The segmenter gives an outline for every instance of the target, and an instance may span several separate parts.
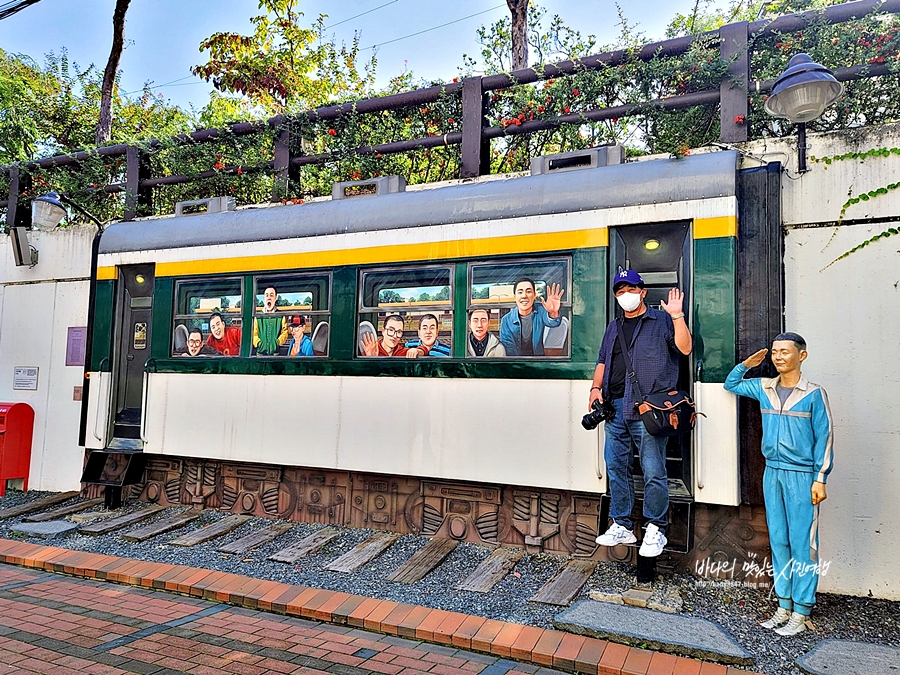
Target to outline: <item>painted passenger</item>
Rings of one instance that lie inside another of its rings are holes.
[[[290,357],[307,356],[314,356],[314,351],[312,341],[305,333],[305,319],[301,316],[294,316],[288,323],[291,336],[288,343],[288,351],[287,355]]]
[[[209,320],[210,334],[207,339],[206,344],[221,355],[226,356],[240,356],[241,333],[241,329],[234,326],[227,326],[221,314],[217,312],[212,314]]]
[[[202,331],[198,328],[191,328],[189,331],[186,346],[186,350],[179,355],[192,357],[201,356],[220,356],[217,351],[203,343]]]
[[[418,338],[407,342],[405,346],[408,348],[420,348],[424,346],[427,350],[427,355],[437,357],[447,357],[451,356],[451,347],[438,339],[439,330],[437,317],[433,314],[428,313],[423,315],[419,320]]]
[[[402,344],[404,321],[400,315],[389,315],[384,320],[382,332],[382,338],[378,341],[372,334],[365,334],[362,339],[363,352],[365,356],[404,356],[408,358],[416,358],[427,354],[427,348],[422,346],[414,348],[408,348]]]
[[[763,478],[763,490],[772,557],[775,593],[780,606],[772,617],[761,624],[765,628],[774,628],[776,633],[787,636],[802,632],[813,605],[820,571],[818,552],[818,531],[819,504],[826,499],[826,480],[833,467],[833,426],[827,395],[821,387],[803,378],[800,367],[808,355],[806,341],[796,333],[783,333],[774,338],[771,351],[772,361],[779,375],[774,378],[742,379],[748,370],[761,364],[769,350],[763,348],[735,366],[724,382],[725,390],[759,401],[762,415],[763,435],[761,449],[766,462]]]
[[[644,395],[677,389],[680,356],[691,354],[692,337],[684,319],[683,295],[679,289],[670,289],[667,301],[661,303],[664,312],[645,305],[647,291],[640,275],[632,270],[622,270],[613,278],[613,292],[617,302],[624,312],[624,318],[616,318],[608,324],[600,347],[587,409],[592,410],[595,401],[610,401],[615,409],[615,417],[605,424],[605,459],[609,481],[610,504],[609,515],[613,522],[605,533],[596,538],[597,543],[604,546],[635,543],[633,528],[634,485],[632,479],[632,443],[637,446],[644,477],[643,515],[647,524],[639,555],[650,558],[660,555],[666,543],[667,519],[669,500],[665,452],[668,438],[650,435],[639,416],[635,390],[629,377],[618,334],[621,327],[640,390]]]
[[[287,317],[279,316],[262,317],[258,316],[254,318],[252,343],[257,355],[277,355],[280,347],[285,344],[289,336]],[[272,285],[264,289],[263,305],[259,312],[263,314],[276,314],[277,290]]]
[[[489,332],[490,313],[486,308],[475,308],[469,312],[469,325],[470,333],[466,342],[466,357],[481,357],[494,358],[506,356],[506,350],[497,336]]]
[[[544,356],[543,340],[544,328],[560,326],[561,321],[560,308],[563,291],[559,284],[553,284],[547,289],[547,298],[541,298],[540,305],[535,305],[536,295],[534,280],[523,278],[515,283],[513,289],[516,304],[515,308],[502,317],[500,328],[500,340],[504,347],[507,356]]]

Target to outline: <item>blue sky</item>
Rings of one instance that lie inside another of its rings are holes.
[[[378,85],[407,68],[417,77],[448,81],[456,76],[464,54],[477,55],[476,29],[509,15],[505,0],[457,0],[453,2],[410,0],[308,0],[300,5],[310,23],[321,13],[329,14],[326,24],[338,42],[352,40],[354,30],[361,31],[361,45],[366,48],[378,44]],[[178,105],[203,107],[210,85],[190,75],[190,67],[206,61],[198,49],[200,41],[217,31],[249,32],[249,18],[258,13],[258,0],[133,0],[127,15],[126,33],[127,47],[120,65],[125,91],[140,90],[146,80],[161,86],[158,91]],[[93,63],[104,68],[111,44],[111,19],[115,0],[44,0],[0,22],[0,47],[8,52],[27,54],[42,64],[45,54],[66,47],[72,60],[83,66]],[[543,0],[549,14],[559,14],[569,26],[586,34],[596,34],[601,44],[611,42],[618,33],[615,0]],[[691,12],[696,0],[668,0],[662,9],[660,0],[631,0],[621,3],[629,20],[651,39],[662,39],[666,23],[677,13]],[[366,49],[361,56],[366,57],[372,52]]]

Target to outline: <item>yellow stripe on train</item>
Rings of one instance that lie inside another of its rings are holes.
[[[609,245],[608,229],[604,227],[551,233],[530,234],[447,241],[441,241],[307,252],[157,263],[155,276],[191,276],[200,274],[237,273],[286,269],[338,267],[349,265],[380,264],[471,258],[490,256],[604,247]],[[737,230],[737,220],[735,216],[694,219],[694,238],[735,237]],[[97,278],[103,280],[116,279],[116,269],[113,265],[98,268]]]

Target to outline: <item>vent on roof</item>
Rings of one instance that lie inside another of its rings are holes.
[[[398,175],[391,175],[365,180],[341,182],[333,185],[332,196],[333,200],[359,197],[372,196],[394,193],[404,192],[406,185],[405,179]]]
[[[196,200],[177,202],[175,206],[175,216],[197,215],[209,213],[214,213],[226,211],[234,211],[236,206],[234,197],[228,196],[222,196]]]
[[[558,154],[536,157],[531,160],[531,175],[548,174],[620,164],[624,162],[624,146],[618,144]]]

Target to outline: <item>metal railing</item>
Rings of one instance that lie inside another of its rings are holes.
[[[749,78],[752,39],[800,31],[814,23],[837,24],[858,19],[875,12],[900,14],[900,0],[863,0],[769,20],[729,24],[711,32],[650,43],[637,50],[617,50],[545,66],[541,69],[524,69],[505,74],[488,75],[402,93],[313,109],[293,118],[280,115],[265,121],[234,123],[223,129],[204,129],[170,138],[168,144],[185,145],[217,141],[226,136],[241,136],[276,131],[273,160],[250,166],[231,166],[190,175],[151,176],[147,153],[165,146],[161,140],[150,141],[144,148],[128,145],[114,145],[0,167],[0,172],[9,173],[9,196],[0,206],[7,208],[7,225],[28,224],[27,202],[20,198],[30,171],[76,165],[91,157],[125,157],[125,181],[89,189],[112,193],[125,192],[123,220],[132,220],[139,210],[151,205],[152,189],[221,175],[271,172],[278,181],[285,181],[301,166],[335,161],[336,154],[292,155],[290,121],[302,119],[312,123],[339,119],[350,114],[364,115],[433,103],[448,95],[462,94],[462,131],[355,148],[357,155],[390,154],[443,146],[461,145],[460,178],[469,178],[489,173],[490,140],[551,129],[636,115],[649,109],[675,110],[718,103],[720,111],[720,140],[728,144],[748,140],[748,127],[743,122],[748,113],[750,95],[770,91],[775,80],[753,81]],[[721,60],[730,64],[718,87],[660,99],[586,110],[509,126],[490,126],[487,122],[490,100],[489,92],[583,72],[685,54],[698,39],[718,43]],[[839,82],[893,74],[888,65],[872,63],[833,70]]]

